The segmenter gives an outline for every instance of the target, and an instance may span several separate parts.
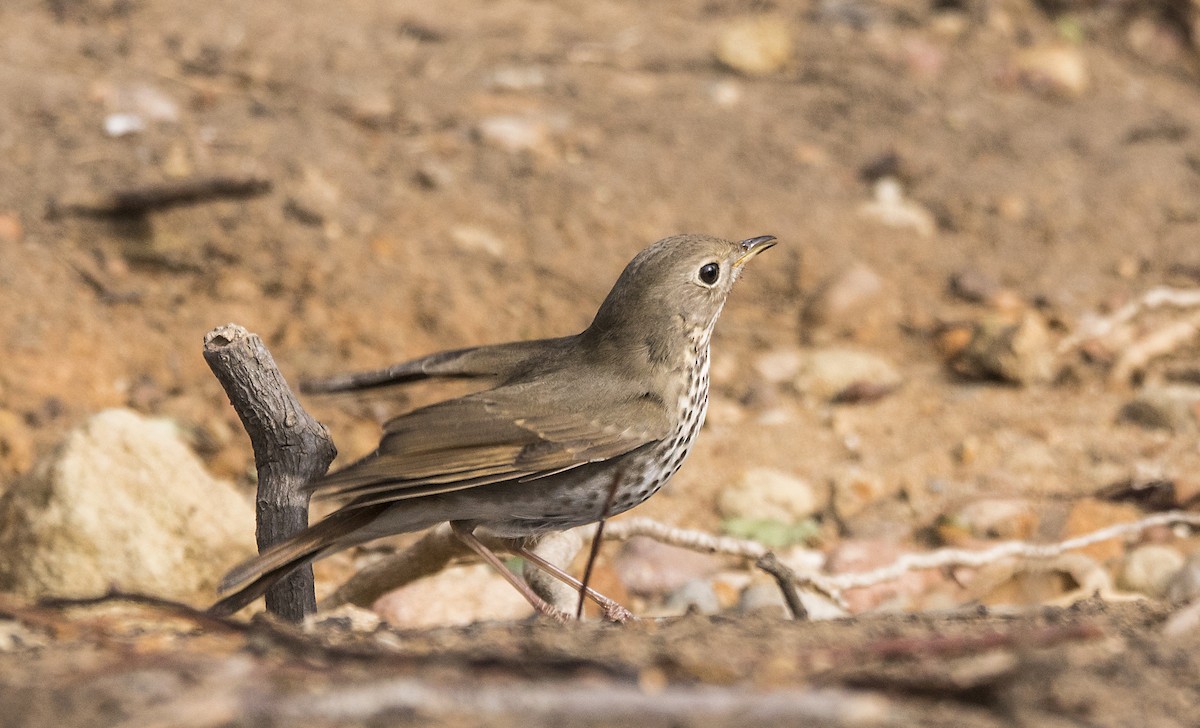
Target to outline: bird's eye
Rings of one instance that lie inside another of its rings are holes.
[[[711,285],[715,283],[719,277],[720,269],[716,263],[707,263],[700,268],[698,275],[700,280],[707,285]]]

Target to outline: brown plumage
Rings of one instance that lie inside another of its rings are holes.
[[[314,496],[347,498],[349,502],[321,522],[230,571],[220,590],[240,589],[215,604],[215,612],[235,612],[296,567],[339,550],[377,538],[414,531],[449,520],[474,549],[470,534],[477,528],[498,536],[518,538],[587,524],[624,511],[647,499],[677,470],[694,441],[707,405],[709,336],[743,264],[775,243],[770,235],[735,243],[702,235],[680,235],[657,242],[631,260],[586,330],[574,336],[443,352],[374,372],[335,377],[303,387],[308,392],[345,392],[439,378],[489,379],[493,388],[411,411],[386,423],[379,447],[370,455],[309,485]],[[615,477],[618,481],[612,504],[604,510]]]

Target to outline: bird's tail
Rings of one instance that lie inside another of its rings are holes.
[[[354,538],[355,532],[365,527],[379,515],[381,509],[377,507],[364,507],[336,511],[321,521],[290,538],[271,547],[260,554],[236,566],[226,574],[218,586],[219,594],[237,589],[209,607],[209,613],[222,616],[233,614],[261,596],[274,584],[308,563],[356,544],[361,540]]]

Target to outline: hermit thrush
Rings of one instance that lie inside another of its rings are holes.
[[[749,260],[776,243],[772,235],[735,242],[699,235],[681,235],[663,239],[638,254],[624,270],[586,331],[568,337],[476,347],[440,353],[373,372],[346,375],[310,383],[307,392],[353,391],[435,378],[491,379],[493,388],[411,411],[387,422],[379,448],[364,458],[307,486],[315,495],[350,498],[349,502],[320,522],[233,569],[222,582],[221,591],[241,587],[212,608],[224,614],[242,608],[284,575],[315,559],[378,538],[422,529],[447,520],[465,543],[497,567],[541,609],[547,608],[473,535],[476,529],[499,537],[519,539],[591,523],[628,510],[650,497],[676,472],[693,445],[707,410],[710,335],[732,286]],[[576,585],[571,576],[542,563]]]

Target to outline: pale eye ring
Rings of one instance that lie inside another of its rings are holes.
[[[720,269],[716,262],[711,262],[704,265],[699,269],[698,276],[701,282],[707,285],[714,285],[720,276]]]

